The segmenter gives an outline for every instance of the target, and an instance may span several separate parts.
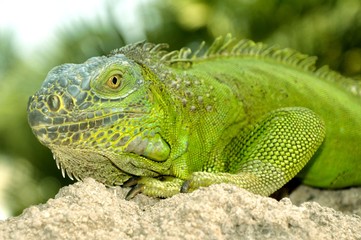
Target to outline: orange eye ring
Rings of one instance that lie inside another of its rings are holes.
[[[116,89],[120,87],[121,85],[122,80],[121,82],[121,80],[122,76],[118,74],[117,74],[110,76],[106,83],[108,87],[110,87],[112,89]]]

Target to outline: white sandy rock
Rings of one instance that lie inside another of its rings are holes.
[[[113,239],[279,239],[361,239],[361,217],[354,215],[347,215],[326,207],[322,207],[316,203],[304,203],[297,207],[287,198],[277,201],[273,199],[252,194],[234,186],[223,184],[201,189],[189,194],[179,194],[171,198],[161,200],[139,195],[130,201],[123,200],[128,189],[117,188],[108,188],[92,179],[87,179],[83,182],[79,182],[61,189],[55,198],[42,205],[33,206],[25,210],[20,216],[11,218],[5,221],[0,221],[0,239]]]

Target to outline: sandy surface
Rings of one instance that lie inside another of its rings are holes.
[[[109,188],[91,179],[87,179],[83,182],[79,182],[61,189],[54,199],[50,199],[44,204],[28,208],[19,216],[0,222],[0,239],[173,239],[361,239],[361,217],[355,214],[360,214],[361,188],[341,191],[326,191],[325,197],[318,197],[323,194],[306,187],[302,187],[292,194],[293,201],[316,200],[326,201],[329,206],[336,207],[340,210],[345,210],[346,214],[310,201],[297,206],[292,204],[290,198],[284,198],[280,201],[252,194],[242,189],[226,184],[216,185],[187,194],[179,194],[171,198],[161,200],[139,195],[130,201],[125,201],[124,196],[128,190],[119,187]]]

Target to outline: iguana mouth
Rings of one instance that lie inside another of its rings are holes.
[[[31,127],[35,129],[45,128],[50,131],[56,131],[61,130],[61,127],[72,129],[70,128],[77,126],[81,129],[92,128],[109,124],[125,117],[129,118],[140,117],[148,112],[133,110],[135,111],[123,111],[123,109],[105,109],[101,111],[86,112],[75,114],[57,114],[57,116],[52,116],[36,109],[32,109],[34,110],[29,111],[28,117],[28,121]]]
[[[40,112],[35,110],[29,113],[29,118],[28,118],[30,126],[35,130],[45,129],[49,132],[66,132],[70,131],[75,132],[79,130],[83,130],[91,128],[93,129],[113,123],[120,119],[127,118],[141,117],[147,113],[143,112],[128,112],[114,113],[92,118],[78,118],[79,120],[72,118],[72,121],[68,121],[66,117],[61,118],[59,117],[53,118],[44,115],[39,117]]]
[[[53,144],[66,144],[70,141],[75,141],[79,140],[81,134],[84,137],[89,135],[92,131],[94,133],[97,129],[102,128],[119,123],[120,120],[135,118],[140,118],[147,113],[145,112],[124,112],[110,113],[100,116],[101,114],[96,111],[96,112],[82,114],[82,117],[75,118],[67,116],[61,117],[55,117],[53,118],[45,114],[38,110],[29,111],[28,120],[33,132],[44,145]],[[67,120],[71,118],[73,120]]]

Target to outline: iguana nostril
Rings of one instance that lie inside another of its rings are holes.
[[[50,95],[47,100],[47,103],[51,111],[58,111],[60,107],[60,100],[58,96],[56,95]]]

